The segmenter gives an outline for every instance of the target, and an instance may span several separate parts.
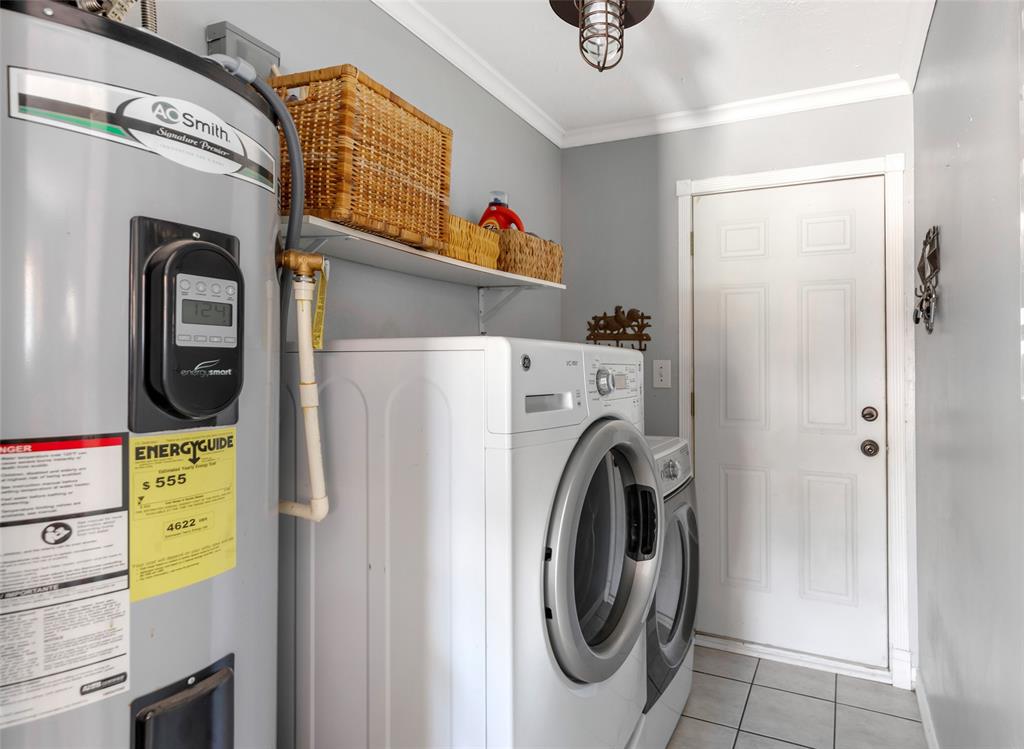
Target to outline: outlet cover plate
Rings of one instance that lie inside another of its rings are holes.
[[[671,360],[654,360],[653,377],[653,388],[671,388]]]

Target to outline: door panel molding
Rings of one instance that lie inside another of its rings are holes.
[[[855,606],[858,600],[856,574],[857,565],[856,524],[857,485],[856,476],[836,473],[803,472],[800,476],[800,533],[801,597]],[[842,546],[844,552],[841,556],[844,563],[842,570],[830,570],[826,568],[830,559],[835,559],[834,548]]]
[[[799,429],[809,433],[853,433],[856,429],[856,353],[854,324],[856,317],[856,280],[848,279],[839,281],[801,283],[800,288],[799,323],[800,327],[799,345],[800,367],[799,395],[800,401]],[[843,371],[841,375],[842,392],[820,392],[815,386],[814,372],[824,366],[831,357],[822,354],[822,350],[830,350],[837,346],[842,346]],[[827,306],[831,301],[833,309],[829,310]]]
[[[853,226],[855,222],[855,216],[851,213],[804,216],[801,220],[801,246],[800,253],[804,255],[823,255],[854,252]]]
[[[910,688],[916,638],[913,626],[915,579],[912,566],[915,551],[913,515],[916,501],[915,461],[915,365],[913,332],[908,311],[913,301],[912,276],[913,252],[912,239],[906,236],[905,225],[912,225],[912,196],[905,200],[906,164],[905,154],[892,154],[876,158],[697,180],[679,180],[676,185],[678,219],[679,361],[679,435],[690,440],[693,451],[701,449],[694,435],[690,395],[693,391],[693,289],[692,280],[693,200],[696,196],[772,187],[778,187],[871,176],[884,176],[885,236],[885,301],[887,416],[887,490],[889,671],[873,673],[873,677],[903,688]],[[838,246],[828,251],[843,252]]]
[[[770,561],[769,550],[771,543],[770,518],[770,472],[767,468],[729,465],[721,465],[720,469],[719,486],[721,518],[719,522],[721,558],[720,580],[726,584],[770,592]],[[756,521],[737,528],[735,523],[751,517],[751,505],[757,509]],[[740,505],[746,505],[747,513],[742,513]]]
[[[768,332],[768,287],[764,283],[745,286],[733,286],[722,289],[719,298],[719,355],[720,385],[719,421],[722,427],[741,426],[767,429],[769,425],[767,340]],[[754,374],[754,386],[746,393],[736,387],[739,383],[730,382],[726,374],[732,369]]]
[[[743,223],[722,225],[719,230],[720,234],[720,258],[724,260],[739,259],[747,259],[755,257],[768,257],[767,235],[767,219]]]

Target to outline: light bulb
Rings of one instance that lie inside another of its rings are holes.
[[[623,34],[625,15],[625,0],[576,0],[579,8],[580,51],[585,60],[592,66],[602,71],[615,66],[621,60],[623,52]]]

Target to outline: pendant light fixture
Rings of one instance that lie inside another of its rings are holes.
[[[601,72],[616,66],[622,59],[624,48],[624,30],[638,23],[648,16],[653,8],[654,0],[549,0],[552,8],[559,17],[579,30],[579,48],[584,61]]]

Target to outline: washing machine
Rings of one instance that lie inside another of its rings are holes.
[[[654,455],[665,515],[663,557],[654,600],[647,619],[646,632],[647,696],[643,717],[637,735],[631,745],[640,749],[664,749],[673,733],[688,698],[692,682],[694,633],[699,581],[699,553],[695,494],[689,444],[680,438],[648,436],[648,441]]]
[[[331,513],[321,524],[282,522],[281,733],[281,747],[573,747],[624,749],[640,721],[647,698],[646,625],[661,562],[661,533],[665,518],[653,455],[643,436],[643,360],[638,352],[588,345],[486,337],[338,341],[316,354]],[[304,499],[308,488],[302,456],[297,366],[293,355],[285,355],[283,491]]]

